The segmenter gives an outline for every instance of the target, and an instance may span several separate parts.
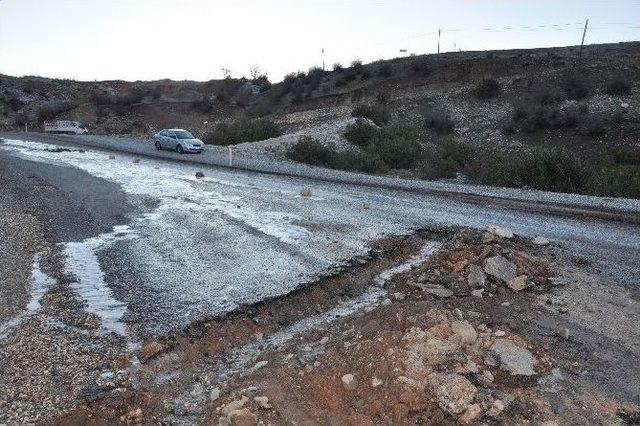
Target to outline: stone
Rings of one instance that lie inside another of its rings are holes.
[[[264,367],[268,364],[268,361],[264,360],[266,361],[260,361],[255,364],[251,369],[251,372],[254,372]]]
[[[133,163],[136,164],[140,163],[141,160],[136,158],[136,159],[133,160]]]
[[[422,287],[423,291],[424,291],[438,298],[446,298],[451,297],[454,293],[450,290],[441,285],[423,285]]]
[[[516,277],[517,268],[515,264],[509,261],[503,257],[499,255],[485,259],[484,270],[487,274],[496,278],[502,281],[507,282],[512,279]]]
[[[487,232],[501,238],[511,239],[514,235],[512,231],[510,229],[501,227],[495,225],[491,225],[486,228]]]
[[[214,401],[218,399],[220,397],[221,393],[220,389],[218,387],[211,389],[209,397],[210,401]]]
[[[486,283],[486,279],[484,271],[478,265],[470,264],[468,270],[469,272],[467,277],[467,281],[469,288],[481,288],[485,287]]]
[[[451,328],[454,334],[463,346],[472,344],[476,341],[477,337],[477,333],[473,326],[469,322],[465,321],[453,321],[451,324]]]
[[[428,379],[429,385],[440,407],[444,410],[452,414],[459,414],[467,410],[473,401],[477,392],[477,388],[467,379],[459,374],[451,373],[432,373]]]
[[[536,236],[532,241],[533,244],[536,245],[546,245],[550,244],[550,240],[544,237],[540,236]]]
[[[249,399],[245,396],[244,395],[241,399],[232,401],[226,405],[222,408],[222,414],[226,416],[228,416],[231,412],[236,411],[242,409],[248,400]]]
[[[109,155],[109,159],[113,160],[114,159],[116,158],[115,155]]]
[[[506,332],[502,330],[497,330],[492,334],[497,337],[504,337],[506,334]]]
[[[521,291],[527,288],[528,284],[527,279],[528,279],[527,275],[521,275],[519,276],[514,278],[506,282],[507,287],[514,291]]]
[[[481,298],[483,297],[484,289],[476,289],[471,291],[471,295],[474,297]]]
[[[131,410],[122,418],[121,419],[127,423],[138,423],[142,422],[143,418],[143,412],[141,408],[137,407],[137,408]]]
[[[254,426],[258,424],[257,416],[247,409],[246,408],[238,410],[235,410],[229,413],[228,417],[230,421],[232,426]]]
[[[137,357],[140,362],[144,364],[149,360],[156,356],[160,353],[165,349],[163,345],[157,341],[153,340],[147,342],[138,350]]]
[[[310,188],[308,187],[302,187],[300,190],[300,195],[303,197],[308,197],[312,195],[312,192]]]
[[[387,298],[386,298],[382,300],[381,305],[384,306],[388,306],[392,304],[392,300]]]
[[[492,383],[495,379],[492,373],[488,370],[484,370],[482,374],[483,374],[484,378],[490,383]]]
[[[480,405],[475,403],[468,407],[466,411],[457,419],[462,424],[470,424],[479,418],[482,412]]]
[[[492,345],[489,352],[495,359],[499,367],[503,370],[507,371],[513,375],[531,376],[536,374],[534,367],[536,359],[527,349],[522,347],[507,339],[497,339]]]
[[[555,334],[559,337],[560,337],[565,340],[569,340],[570,336],[570,332],[568,328],[564,327],[563,327],[556,329]]]
[[[479,368],[477,364],[474,361],[470,360],[465,364],[464,369],[465,373],[477,373],[479,372]]]
[[[371,386],[372,388],[376,388],[382,386],[383,382],[382,380],[376,377],[373,377],[371,380]]]
[[[269,400],[268,397],[264,396],[257,396],[253,398],[255,399],[254,400],[260,408],[265,409],[270,409],[273,407],[269,404]]]
[[[500,415],[505,408],[505,407],[504,403],[499,399],[495,399],[489,409],[484,413],[488,416],[492,417],[496,417]]]
[[[405,298],[405,294],[401,292],[397,292],[393,294],[393,296],[394,300],[399,301],[403,301]]]
[[[350,390],[354,389],[356,384],[355,382],[355,378],[353,374],[346,374],[342,376],[341,380],[345,389]]]
[[[204,178],[204,173],[202,171],[198,171],[195,173],[195,177],[198,178]]]

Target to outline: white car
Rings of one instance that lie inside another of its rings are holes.
[[[45,123],[44,127],[44,131],[47,133],[80,135],[89,133],[87,129],[82,123],[75,121],[62,120],[51,123]]]
[[[183,129],[164,129],[154,135],[155,145],[156,149],[160,150],[165,149],[175,150],[179,153],[191,152],[200,153],[204,150],[204,143],[200,140],[196,138],[189,132]]]

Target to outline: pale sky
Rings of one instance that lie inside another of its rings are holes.
[[[640,40],[640,0],[463,0],[459,1],[379,0],[260,0],[0,0],[0,73],[18,76],[29,75],[87,80],[121,79],[126,80],[177,79],[207,80],[222,77],[221,67],[231,69],[233,77],[248,76],[250,67],[255,64],[274,81],[280,81],[285,73],[322,65],[322,48],[328,69],[336,61],[346,65],[356,58],[367,62],[401,56],[401,48],[415,54],[434,53],[437,45],[437,29],[442,28],[441,51],[474,50],[579,45],[585,19],[590,18],[585,44]]]

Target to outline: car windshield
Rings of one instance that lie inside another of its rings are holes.
[[[182,131],[176,131],[174,132],[177,138],[180,139],[194,139],[194,136],[190,133],[186,131],[180,130]]]

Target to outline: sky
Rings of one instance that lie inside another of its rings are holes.
[[[287,73],[325,64],[328,69],[336,62],[347,65],[356,58],[365,62],[412,54],[436,53],[440,28],[440,51],[479,50],[580,45],[585,19],[590,19],[585,44],[640,40],[640,0],[463,0],[459,1],[395,0],[115,0],[0,0],[0,73],[17,76],[32,75],[83,80],[149,80],[167,78],[178,80],[209,80],[223,77],[223,68],[229,69],[234,77],[249,76],[251,67],[257,67],[273,81],[279,81]]]

